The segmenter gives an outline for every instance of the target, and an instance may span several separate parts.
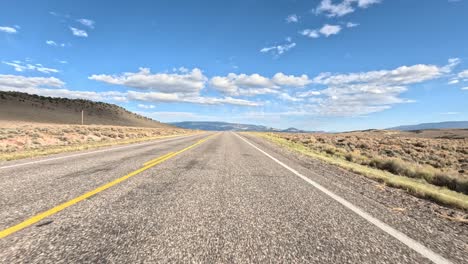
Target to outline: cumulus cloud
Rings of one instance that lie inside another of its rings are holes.
[[[284,53],[288,51],[296,46],[296,42],[292,42],[291,38],[287,38],[286,40],[287,42],[281,45],[277,45],[268,47],[265,47],[260,50],[260,52],[265,53],[271,53],[275,55],[276,56],[282,55]]]
[[[468,70],[463,70],[465,71],[461,71],[460,74],[459,72],[457,76],[459,77],[457,78],[466,79],[468,78]]]
[[[105,92],[81,91],[71,90],[64,88],[65,83],[59,79],[54,77],[28,77],[17,75],[0,75],[0,91],[13,91],[52,97],[77,98],[98,101],[110,100],[119,101],[125,100],[125,94],[120,92],[112,91]]]
[[[90,19],[80,18],[82,19],[77,19],[76,21],[85,26],[92,29],[94,28],[95,21],[94,21]]]
[[[462,88],[460,89],[462,90],[468,90],[468,87],[464,87]]]
[[[3,64],[13,67],[17,72],[32,71],[36,71],[47,74],[60,72],[59,71],[59,70],[53,68],[49,68],[44,66],[41,64],[35,64],[27,63],[19,61],[15,60],[17,61],[6,62],[8,61],[2,61]]]
[[[334,35],[339,33],[341,30],[341,26],[337,25],[332,25],[326,24],[318,31],[322,34],[327,37],[331,36],[329,35]]]
[[[304,87],[312,82],[307,75],[304,74],[300,76],[288,75],[283,74],[285,73],[279,72],[274,75],[272,79],[273,83],[274,83],[280,86],[300,87]]]
[[[88,35],[86,31],[84,30],[78,29],[74,27],[70,27],[70,31],[71,30],[73,35],[79,37],[88,37]]]
[[[385,110],[390,108],[394,104],[414,102],[412,100],[401,98],[401,94],[408,90],[408,85],[419,83],[435,79],[445,75],[447,69],[453,61],[449,61],[449,65],[441,66],[420,64],[411,66],[403,66],[390,70],[385,70],[343,74],[338,74],[322,73],[313,79],[313,83],[327,86],[323,90],[300,94],[297,96],[320,95],[315,104],[310,106],[308,110],[318,115],[335,116],[351,116],[362,115]]]
[[[320,36],[318,30],[314,29],[305,29],[299,32],[299,33],[304,36],[306,36],[312,38],[319,38]]]
[[[267,78],[256,73],[251,75],[230,73],[226,76],[214,76],[210,81],[210,85],[214,88],[223,93],[234,96],[250,96],[279,93],[279,89],[282,87],[304,87],[312,82],[307,75],[296,76],[292,75],[286,75],[280,72],[275,74],[272,78]]]
[[[218,98],[212,97],[192,96],[188,96],[183,94],[177,93],[171,93],[151,92],[145,93],[133,91],[128,91],[128,99],[133,100],[151,102],[155,102],[178,103],[176,102],[185,103],[189,103],[211,105],[229,104],[243,106],[256,106],[261,105],[261,103],[240,99],[230,97]]]
[[[309,97],[321,95],[321,92],[312,90],[311,91],[301,92],[297,94],[297,96],[302,98],[307,97]]]
[[[326,37],[330,37],[329,36],[338,34],[342,29],[343,28],[339,25],[335,25],[325,24],[319,29],[305,29],[299,32],[301,35],[312,38],[319,38],[321,34],[322,35]]]
[[[286,19],[286,22],[289,23],[297,23],[299,21],[299,17],[295,14],[293,14],[289,15]]]
[[[366,8],[371,5],[376,4],[382,2],[379,0],[344,0],[340,3],[335,4],[330,0],[322,0],[318,6],[315,10],[316,13],[319,14],[323,13],[329,17],[340,17],[354,12],[356,7],[361,8]]]
[[[0,31],[3,32],[11,34],[17,33],[17,29],[14,27],[4,26],[0,26]]]
[[[89,77],[89,79],[104,82],[110,84],[118,85],[147,90],[151,90],[164,93],[187,93],[192,94],[197,93],[204,88],[207,80],[200,69],[195,68],[190,71],[180,70],[175,73],[151,73],[150,68],[140,68],[138,72],[134,73],[129,72],[118,75],[95,74]]]

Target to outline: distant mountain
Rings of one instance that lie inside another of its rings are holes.
[[[169,124],[182,128],[191,129],[195,129],[213,131],[247,131],[270,132],[281,132],[298,133],[305,132],[307,131],[300,130],[292,127],[287,129],[282,130],[264,126],[260,125],[245,124],[231,123],[223,122],[201,121],[185,121],[183,122],[175,122]]]
[[[446,121],[448,122],[429,123],[425,123],[414,125],[399,126],[390,128],[387,129],[391,130],[399,130],[404,131],[417,130],[438,129],[468,129],[468,121]]]
[[[53,97],[47,97],[31,94],[16,92],[8,92],[0,91],[0,121],[16,121],[63,124],[81,124],[81,112],[83,109],[84,115],[84,124],[126,126],[160,128],[170,128],[171,126],[131,112],[117,105],[80,99],[72,99]]]

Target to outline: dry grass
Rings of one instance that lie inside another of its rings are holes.
[[[328,146],[320,145],[320,147],[314,146],[310,141],[311,135],[307,135],[307,142],[301,141],[296,139],[304,139],[304,134],[300,135],[296,135],[276,133],[254,133],[275,143],[311,157],[319,159],[331,164],[335,165],[384,183],[389,186],[404,189],[416,196],[432,200],[439,203],[463,209],[468,210],[468,195],[442,187],[437,186],[432,182],[428,182],[426,178],[422,177],[410,177],[403,175],[394,174],[389,171],[395,169],[384,170],[373,167],[369,164],[366,165],[356,161],[362,158],[363,155],[355,156],[352,158],[346,157],[346,153],[333,146]],[[400,164],[394,168],[399,168]]]
[[[28,123],[10,122],[0,122],[0,160],[12,160],[65,152],[97,148],[107,146],[141,142],[160,138],[185,134],[190,133],[195,133],[195,131],[175,128],[152,128],[130,127],[94,125],[86,126],[72,125]]]
[[[423,179],[429,183],[467,194],[468,194],[468,130],[451,130],[447,131],[441,130],[433,131],[402,132],[394,131],[375,131],[332,134],[274,134],[277,136],[293,142],[299,143],[316,152],[339,158],[362,165],[390,172],[390,173],[417,179]]]

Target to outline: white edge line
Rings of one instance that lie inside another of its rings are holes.
[[[339,203],[363,218],[380,229],[398,240],[407,246],[433,262],[437,264],[451,264],[452,262],[440,255],[434,252],[420,243],[372,216],[360,208],[354,205],[343,198],[335,194],[316,182],[306,177],[287,165],[272,156],[259,148],[244,138],[235,133],[234,134],[238,137],[277,163],[293,173],[302,179],[327,195]]]
[[[106,148],[104,149],[93,151],[83,153],[79,153],[65,156],[58,157],[46,159],[34,161],[22,163],[10,165],[0,167],[0,169],[4,169],[23,166],[28,165],[40,163],[50,161],[69,158],[81,156],[103,152],[111,151],[115,150],[135,147],[139,146],[143,146],[157,143],[170,141],[179,139],[184,138],[195,136],[201,134],[193,134],[195,135],[190,135],[175,137],[167,139],[161,140],[153,140],[150,142],[139,143],[127,145],[119,147]]]

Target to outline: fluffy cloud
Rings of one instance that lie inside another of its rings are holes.
[[[380,2],[380,0],[344,0],[340,3],[335,4],[330,0],[322,0],[318,6],[315,10],[316,14],[325,13],[329,17],[340,17],[354,12],[356,7],[362,8],[366,8],[373,4],[376,4]]]
[[[338,25],[334,25],[326,24],[319,29],[305,29],[299,32],[301,35],[312,38],[319,38],[320,34],[326,37],[330,37],[329,36],[338,34],[342,29],[342,27]]]
[[[307,97],[316,96],[321,95],[321,92],[312,90],[311,91],[301,92],[297,94],[297,96],[302,98]]]
[[[286,75],[282,73],[277,73],[271,79],[257,74],[248,75],[242,74],[229,73],[227,76],[216,76],[210,79],[210,85],[219,91],[226,94],[234,96],[252,96],[264,94],[270,94],[279,93],[278,91],[282,86],[293,87],[303,87],[311,83],[311,81],[307,75],[296,76],[292,75]]]
[[[459,77],[457,78],[466,79],[468,78],[468,70],[465,70],[463,71],[459,73],[458,74],[457,76]]]
[[[52,77],[45,78],[43,77],[28,77],[16,75],[0,75],[0,91],[14,91],[53,97],[77,98],[98,101],[110,100],[119,101],[125,100],[125,94],[123,93],[113,91],[105,92],[83,91],[77,91],[66,89],[64,87],[65,83],[59,79]]]
[[[83,18],[81,19],[77,19],[76,21],[85,26],[92,29],[94,28],[95,21],[88,19]]]
[[[17,29],[13,27],[4,26],[0,26],[0,31],[3,32],[11,34],[17,33]]]
[[[134,73],[124,73],[120,75],[107,75],[103,74],[93,75],[87,78],[94,80],[116,85],[121,85],[134,88],[149,90],[165,93],[182,93],[195,94],[204,88],[207,79],[199,68],[195,68],[190,71],[180,70],[175,73],[151,73],[150,69],[146,68],[140,68],[138,72]]]
[[[341,26],[337,25],[332,25],[326,24],[318,31],[322,34],[327,37],[331,36],[329,35],[334,35],[339,33],[341,30]]]
[[[293,14],[289,15],[286,19],[286,22],[289,23],[297,23],[299,21],[299,17],[295,14]]]
[[[299,33],[304,36],[306,36],[312,38],[319,38],[320,36],[318,30],[314,29],[305,29],[299,32]]]
[[[189,103],[211,105],[229,104],[243,106],[257,106],[261,105],[261,103],[240,99],[230,97],[218,98],[211,97],[193,96],[188,96],[183,94],[175,93],[167,93],[153,92],[145,93],[133,91],[128,91],[127,98],[131,100],[143,101],[150,102],[155,102],[178,103],[176,102],[185,103]]]
[[[304,87],[312,82],[308,77],[308,76],[304,74],[300,76],[288,75],[282,74],[284,73],[279,72],[274,75],[272,79],[273,83],[274,83],[280,86],[300,87]]]
[[[70,31],[71,30],[73,35],[79,37],[88,37],[88,35],[86,31],[84,30],[79,29],[72,27],[70,27]]]
[[[28,71],[26,70],[33,71],[37,71],[43,73],[49,74],[51,73],[55,73],[59,72],[59,70],[51,68],[45,67],[41,64],[34,64],[26,63],[19,61],[14,61],[10,62],[2,61],[2,63],[10,66],[14,67],[15,71],[19,72]]]
[[[350,116],[363,115],[388,109],[395,104],[413,102],[399,96],[408,90],[408,85],[419,83],[435,79],[440,77],[447,73],[447,69],[453,66],[453,61],[449,61],[449,65],[441,66],[420,64],[411,66],[402,66],[392,70],[384,70],[345,74],[338,74],[322,73],[313,79],[313,83],[320,85],[326,85],[325,89],[318,91],[311,91],[298,94],[299,97],[306,97],[314,95],[321,96],[315,100],[316,104],[307,106],[307,111],[317,115],[332,116]]]

